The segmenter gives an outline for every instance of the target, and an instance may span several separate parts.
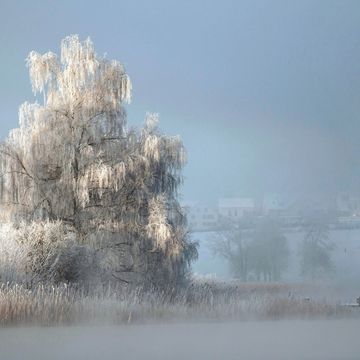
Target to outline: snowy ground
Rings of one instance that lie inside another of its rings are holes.
[[[327,321],[297,321],[221,323],[149,325],[112,327],[26,328],[16,328],[0,329],[0,358],[6,360],[17,360],[24,359],[33,360],[64,359],[88,360],[97,359],[106,360],[111,359],[138,360],[142,359],[151,360],[213,360],[312,360],[358,360],[360,356],[360,344],[359,340],[360,320],[331,320]]]

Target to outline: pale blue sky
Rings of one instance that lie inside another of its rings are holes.
[[[337,191],[360,187],[360,1],[253,1],[186,1],[135,1],[40,1],[0,0],[0,136],[4,137],[10,128],[17,126],[17,108],[22,102],[33,98],[24,59],[31,50],[58,52],[61,39],[67,35],[77,33],[83,38],[90,36],[94,42],[97,52],[122,61],[125,65],[133,83],[133,102],[128,108],[129,124],[140,124],[146,111],[160,112],[160,126],[167,132],[181,135],[188,150],[189,162],[185,170],[184,198],[195,200],[213,199],[226,195],[250,195],[263,192]]]

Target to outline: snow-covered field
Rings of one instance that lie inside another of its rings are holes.
[[[242,360],[358,360],[360,356],[360,343],[358,337],[360,330],[360,320],[330,320],[328,321],[295,321],[224,323],[178,324],[107,327],[33,328],[14,328],[0,329],[0,358],[6,360],[18,360],[22,359],[33,360],[63,360],[67,359],[86,360],[100,359],[149,360]]]

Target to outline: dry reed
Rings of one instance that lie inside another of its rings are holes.
[[[352,310],[333,304],[322,303],[305,298],[289,296],[289,286],[278,284],[235,284],[193,281],[190,285],[180,290],[170,289],[166,291],[145,290],[130,288],[106,288],[102,287],[92,290],[65,285],[56,286],[39,284],[30,289],[23,285],[17,285],[3,284],[0,288],[0,326],[23,325],[59,325],[104,323],[109,324],[156,322],[180,320],[232,320],[299,318],[326,318],[353,315]]]

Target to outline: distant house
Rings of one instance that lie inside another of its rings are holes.
[[[285,201],[279,198],[279,196],[275,194],[265,194],[263,198],[262,207],[263,216],[264,215],[282,215],[286,208]]]
[[[198,202],[185,202],[181,205],[185,210],[187,215],[188,225],[191,231],[202,231],[213,230],[218,227],[218,218],[219,220],[218,210],[216,207]]]
[[[246,215],[250,215],[255,213],[256,209],[255,202],[252,198],[221,198],[218,202],[218,212],[221,217],[230,219],[235,221],[240,219]]]
[[[340,215],[347,216],[351,216],[359,213],[360,204],[359,203],[359,198],[353,195],[348,194],[344,193],[342,193],[336,196],[336,204],[337,210]]]

